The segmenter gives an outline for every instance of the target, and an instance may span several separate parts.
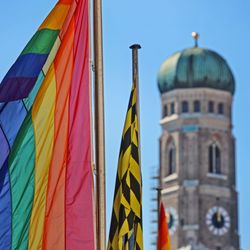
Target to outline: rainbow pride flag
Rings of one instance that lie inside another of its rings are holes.
[[[95,244],[94,235],[93,182],[91,163],[91,147],[90,93],[89,22],[89,4],[87,0],[59,0],[55,7],[44,21],[17,59],[0,84],[0,250],[16,249],[21,250],[27,249],[36,250],[42,249],[55,250],[71,249],[92,250]]]

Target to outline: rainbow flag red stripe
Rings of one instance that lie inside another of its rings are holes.
[[[95,244],[94,239],[93,183],[91,159],[90,82],[89,35],[89,4],[87,0],[59,0],[55,7],[44,21],[2,81],[0,85],[0,223],[0,249],[61,249],[94,249]]]

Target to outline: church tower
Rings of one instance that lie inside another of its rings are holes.
[[[236,186],[235,151],[235,140],[232,130],[232,104],[235,87],[234,77],[226,61],[218,54],[211,50],[198,47],[197,42],[198,34],[194,33],[196,43],[194,47],[183,50],[172,55],[162,64],[158,77],[158,86],[161,94],[162,116],[160,123],[162,128],[162,134],[160,140],[160,169],[162,192],[162,197],[169,220],[169,228],[173,249],[239,250],[238,217],[238,202]]]

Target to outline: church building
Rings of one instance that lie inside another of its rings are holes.
[[[198,33],[192,33],[195,40],[195,46],[175,53],[168,58],[161,66],[158,77],[158,85],[161,97],[162,116],[160,122],[162,129],[160,140],[160,170],[162,193],[162,198],[168,215],[169,229],[172,245],[172,249],[217,250],[239,250],[238,215],[238,195],[236,185],[235,138],[233,134],[232,113],[233,96],[235,91],[235,80],[232,72],[226,60],[220,55],[212,50],[198,47]]]

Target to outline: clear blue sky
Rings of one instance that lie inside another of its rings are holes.
[[[247,250],[250,245],[249,229],[250,221],[249,181],[250,173],[250,163],[249,159],[250,149],[250,114],[247,107],[250,107],[249,60],[250,33],[249,29],[250,17],[249,13],[250,7],[250,2],[246,0],[237,1],[229,0],[222,0],[218,1],[212,0],[182,0],[134,1],[130,0],[125,1],[109,0],[103,2],[105,86],[106,134],[107,190],[107,227],[109,228],[114,186],[121,136],[131,85],[131,53],[128,47],[134,42],[141,43],[142,47],[140,54],[140,81],[142,156],[142,168],[144,184],[144,214],[145,250],[149,249],[149,222],[150,218],[149,207],[149,177],[153,167],[158,165],[159,161],[158,140],[161,131],[159,126],[160,112],[160,98],[156,83],[156,77],[160,64],[175,51],[194,45],[190,33],[197,30],[201,36],[199,44],[202,47],[207,47],[216,51],[226,58],[234,73],[236,80],[236,92],[234,100],[234,131],[237,141],[237,187],[239,191],[239,209],[241,244],[242,249]],[[52,0],[9,0],[1,3],[0,26],[1,37],[0,44],[0,77],[2,78],[56,1]]]

